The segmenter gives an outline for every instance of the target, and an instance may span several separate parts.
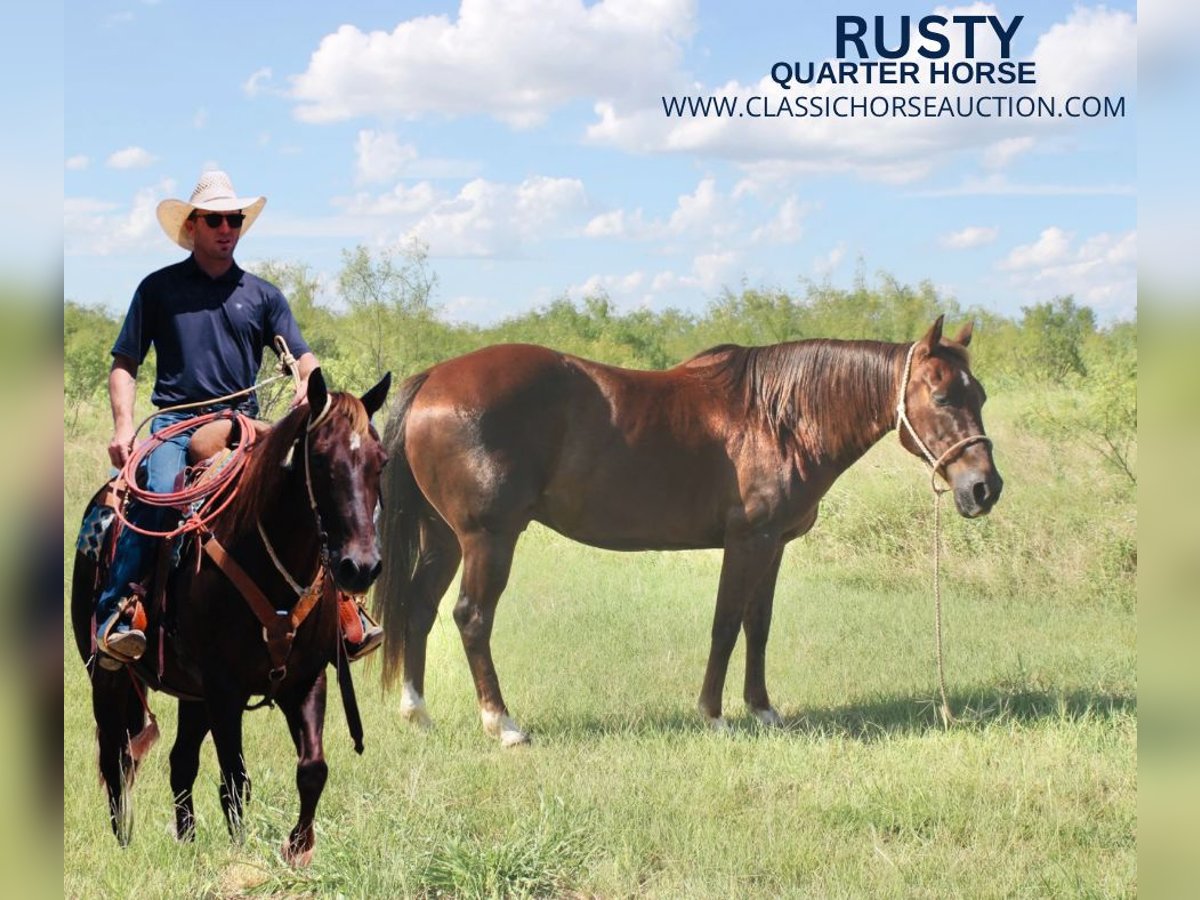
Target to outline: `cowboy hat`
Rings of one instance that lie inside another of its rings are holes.
[[[157,208],[157,217],[167,236],[186,250],[193,250],[193,241],[185,226],[185,222],[194,210],[199,209],[212,212],[244,212],[245,218],[241,231],[242,235],[250,228],[265,204],[266,198],[261,196],[244,198],[237,196],[229,177],[225,172],[213,170],[203,173],[188,201],[169,199],[162,201]]]

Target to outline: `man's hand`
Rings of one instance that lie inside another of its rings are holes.
[[[123,426],[116,430],[107,448],[110,460],[117,469],[123,468],[131,454],[134,435],[132,426]]]
[[[309,375],[318,365],[317,359],[313,353],[307,352],[297,359],[297,370],[300,376],[291,405],[293,409],[307,400],[307,388]]]
[[[293,398],[290,405],[290,409],[294,409],[303,403],[307,401],[307,386],[308,380],[305,376],[297,384]]]

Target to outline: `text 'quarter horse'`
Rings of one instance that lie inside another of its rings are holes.
[[[383,439],[392,461],[385,477],[381,542],[389,563],[375,590],[375,606],[387,632],[384,680],[394,681],[403,662],[402,714],[428,725],[423,697],[427,639],[440,599],[462,561],[464,570],[454,614],[472,673],[485,730],[509,746],[528,740],[505,707],[489,645],[496,607],[507,581],[517,538],[532,519],[584,544],[616,550],[724,548],[708,664],[699,699],[701,715],[719,726],[727,665],[741,626],[747,641],[744,701],[764,723],[779,724],[765,685],[765,652],[783,546],[813,526],[821,498],[839,475],[904,418],[910,423],[899,434],[904,447],[941,469],[953,489],[958,510],[966,517],[987,514],[1002,490],[980,415],[984,394],[968,365],[969,324],[953,342],[942,338],[942,318],[915,345],[815,339],[757,348],[718,346],[666,371],[629,371],[529,345],[495,346],[442,363],[404,382]]]
[[[252,695],[270,697],[283,711],[298,754],[296,781],[300,802],[299,820],[284,846],[285,857],[300,865],[310,860],[315,840],[312,820],[327,777],[323,740],[327,665],[339,657],[338,592],[365,593],[382,567],[374,530],[381,471],[386,457],[369,418],[385,401],[390,375],[360,398],[327,390],[320,368],[309,374],[307,401],[263,433],[250,454],[233,500],[199,537],[199,545],[184,546],[181,562],[165,582],[165,609],[147,629],[148,648],[140,661],[111,671],[98,664],[91,616],[98,583],[97,564],[85,553],[77,553],[72,587],[72,619],[77,646],[90,670],[102,778],[107,789],[113,827],[123,844],[130,838],[129,788],[136,770],[138,737],[148,727],[144,697],[146,685],[179,696],[178,734],[170,755],[170,783],[174,798],[177,837],[189,841],[196,828],[192,795],[202,741],[211,730],[221,773],[220,799],[230,832],[238,836],[250,784],[243,758],[242,716]]]

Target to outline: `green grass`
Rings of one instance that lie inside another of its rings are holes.
[[[524,536],[498,617],[493,650],[510,708],[534,744],[505,752],[482,734],[462,649],[446,601],[430,640],[427,700],[438,727],[422,734],[399,720],[397,696],[380,694],[374,661],[356,669],[367,735],[366,755],[354,755],[340,708],[332,698],[325,732],[330,778],[318,814],[314,865],[300,872],[283,864],[278,851],[296,816],[293,749],[278,711],[246,716],[246,748],[254,790],[243,844],[230,843],[218,805],[215,755],[206,744],[197,786],[197,841],[187,847],[174,841],[166,762],[175,714],[168,697],[153,700],[166,740],[151,752],[134,791],[136,825],[132,846],[120,852],[110,833],[98,780],[85,672],[68,652],[65,766],[64,891],[75,897],[530,896],[758,897],[763,896],[1118,896],[1136,893],[1136,748],[1135,519],[1132,492],[1088,455],[1050,446],[1018,427],[1020,409],[997,400],[987,408],[1006,493],[991,518],[967,523],[945,506],[946,677],[959,724],[944,730],[935,714],[928,487],[923,467],[886,441],[834,486],[813,533],[791,545],[782,567],[768,658],[768,685],[787,727],[765,732],[746,716],[741,703],[742,647],[735,651],[724,698],[732,732],[722,735],[705,730],[693,710],[705,662],[720,555],[714,552],[617,554],[583,548],[535,526]],[[72,539],[84,496],[103,473],[104,426],[83,424],[67,449],[66,540]]]

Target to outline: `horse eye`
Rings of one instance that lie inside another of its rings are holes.
[[[935,404],[939,406],[946,406],[950,402],[948,394],[940,392],[937,392],[932,395]]]

